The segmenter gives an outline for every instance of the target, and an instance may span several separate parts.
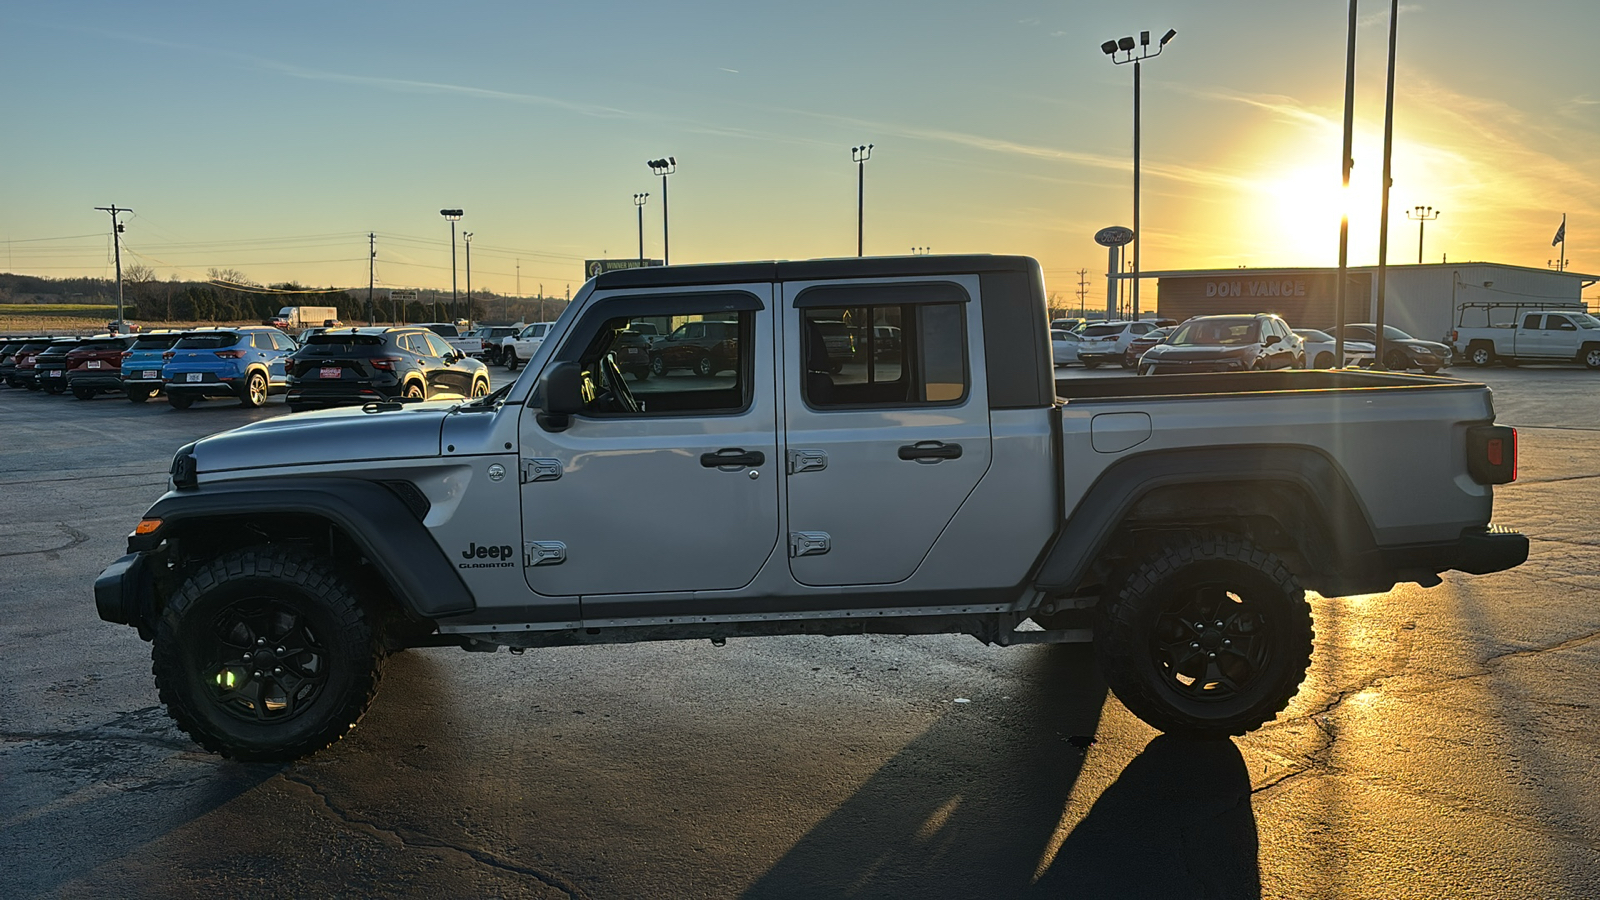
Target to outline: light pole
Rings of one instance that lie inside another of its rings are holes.
[[[647,166],[651,169],[652,173],[661,177],[662,181],[663,238],[663,265],[670,265],[667,177],[675,172],[675,157],[670,156],[665,158],[647,161]]]
[[[858,257],[864,256],[864,164],[870,157],[874,145],[868,144],[851,148],[852,160],[858,167]]]
[[[1424,231],[1426,222],[1437,219],[1441,213],[1430,206],[1419,205],[1406,212],[1407,218],[1418,221],[1419,225],[1418,264],[1423,264],[1423,247]]]
[[[470,324],[473,317],[473,309],[471,283],[470,251],[471,241],[474,233],[468,232],[463,232],[463,239],[466,249],[466,272],[467,296],[466,317]]]
[[[462,209],[441,209],[440,214],[451,222],[452,277],[452,316],[456,315],[457,292],[456,285],[456,243],[455,239],[456,229],[455,223],[463,217],[464,213]]]
[[[1345,339],[1343,330],[1347,323],[1346,295],[1347,291],[1350,174],[1352,166],[1354,89],[1354,80],[1356,56],[1356,34],[1358,26],[1357,0],[1350,0],[1348,18],[1346,72],[1344,100],[1343,135],[1341,166],[1342,171],[1341,220],[1338,255],[1338,282],[1336,286],[1335,313],[1335,364],[1342,368],[1345,364]]]
[[[1396,59],[1397,23],[1399,0],[1391,0],[1389,32],[1387,80],[1381,185],[1379,246],[1376,279],[1375,327],[1375,354],[1373,368],[1380,371],[1387,370],[1385,333],[1386,313],[1387,245],[1390,212],[1389,201],[1392,184],[1392,161],[1394,94]]]
[[[638,260],[639,266],[643,266],[644,257],[643,234],[643,207],[647,201],[649,193],[634,193],[633,202],[636,207],[638,222]]]
[[[1140,148],[1141,138],[1140,115],[1141,89],[1141,61],[1159,56],[1167,44],[1177,35],[1175,29],[1169,29],[1160,40],[1155,51],[1150,52],[1150,32],[1142,31],[1137,45],[1140,49],[1139,55],[1134,56],[1135,40],[1130,36],[1103,43],[1100,49],[1119,65],[1131,62],[1134,66],[1133,195],[1133,249],[1132,318],[1137,322],[1139,315],[1140,267],[1140,247],[1142,239],[1140,220]],[[1125,58],[1117,59],[1117,52],[1125,54]]]

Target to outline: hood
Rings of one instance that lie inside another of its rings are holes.
[[[1235,345],[1186,345],[1156,344],[1146,354],[1145,359],[1164,359],[1180,361],[1193,361],[1235,358],[1254,358],[1258,351],[1258,346],[1253,344]]]
[[[198,474],[256,468],[438,457],[441,450],[441,423],[455,403],[443,401],[429,403],[407,404],[405,408],[369,413],[357,407],[275,417],[205,438],[196,443],[194,453]]]

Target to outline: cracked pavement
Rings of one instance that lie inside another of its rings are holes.
[[[0,857],[8,861],[3,897],[422,896],[571,897],[1589,897],[1600,895],[1600,719],[1593,689],[1600,666],[1600,376],[1577,368],[1458,371],[1494,386],[1500,422],[1520,426],[1521,480],[1497,491],[1496,518],[1533,538],[1530,562],[1512,571],[1361,597],[1312,598],[1318,636],[1311,671],[1299,695],[1276,722],[1233,742],[1197,743],[1156,735],[1106,694],[1086,647],[985,647],[968,637],[781,638],[531,651],[523,656],[411,650],[390,660],[377,701],[360,727],[333,748],[291,765],[239,765],[202,752],[171,725],[156,699],[146,643],[95,616],[90,587],[144,507],[161,492],[171,451],[198,436],[283,411],[279,398],[256,412],[210,402],[186,412],[0,390],[0,486],[7,501],[0,586]]]

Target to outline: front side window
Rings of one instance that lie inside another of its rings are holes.
[[[433,333],[418,335],[427,343],[427,355],[438,358],[444,358],[453,352],[450,346],[444,341]]]
[[[866,408],[956,404],[966,398],[969,385],[966,354],[965,307],[963,303],[905,303],[802,308],[801,314],[802,397],[813,408]],[[871,290],[861,291],[862,299],[871,299]]]
[[[726,309],[726,303],[707,303],[704,312],[694,312],[692,301],[682,314],[606,317],[578,357],[586,415],[602,416],[733,414],[747,410],[751,401],[754,367],[750,352],[753,342],[755,311]],[[667,322],[671,330],[667,339],[651,342],[652,323]],[[587,331],[581,324],[574,334]]]

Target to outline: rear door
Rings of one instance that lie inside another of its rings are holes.
[[[802,282],[782,285],[788,551],[792,576],[802,584],[820,586],[896,583],[911,576],[990,464],[990,435],[985,382],[972,376],[984,366],[977,279],[958,277],[940,281]],[[846,360],[829,344],[824,323],[844,323],[861,342]],[[899,328],[897,345],[879,344],[880,326]]]
[[[738,589],[750,583],[778,546],[780,471],[771,283],[656,291],[646,294],[596,294],[544,365],[575,363],[581,370],[586,408],[562,423],[541,416],[537,392],[519,424],[523,476],[522,503],[528,586],[542,595],[581,595],[585,620],[649,615],[672,595]],[[677,370],[658,377],[621,376],[626,395],[615,385],[615,334],[642,317],[670,319],[673,326],[714,322],[731,334],[728,367],[709,375]]]

